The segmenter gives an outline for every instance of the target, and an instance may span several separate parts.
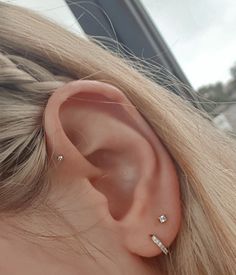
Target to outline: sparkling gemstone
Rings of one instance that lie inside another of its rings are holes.
[[[167,218],[164,214],[160,216],[159,219],[160,223],[163,223],[167,221]]]
[[[59,155],[57,158],[58,161],[61,161],[65,158],[61,155]]]

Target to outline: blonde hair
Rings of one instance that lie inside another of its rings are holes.
[[[125,93],[162,141],[171,155],[176,166],[180,183],[183,219],[180,231],[171,248],[170,257],[158,257],[153,259],[161,268],[163,274],[188,275],[207,274],[215,275],[220,274],[235,275],[235,234],[236,230],[235,217],[236,141],[228,134],[223,132],[215,127],[209,115],[193,106],[181,93],[177,95],[154,82],[150,73],[138,63],[129,61],[117,53],[112,53],[89,35],[87,40],[70,32],[29,10],[0,2],[0,164],[0,213],[19,212],[31,207],[32,203],[45,197],[48,189],[47,172],[48,164],[44,132],[42,121],[43,111],[48,99],[56,88],[73,79],[87,78],[111,83]]]

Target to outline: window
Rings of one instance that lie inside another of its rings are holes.
[[[210,100],[216,102],[216,104],[206,104],[205,109],[215,117],[215,122],[221,129],[233,129],[236,133],[236,57],[235,53],[236,45],[236,41],[235,37],[236,31],[236,5],[235,0],[185,0],[181,1],[171,0],[140,0],[143,6],[150,16],[171,50],[191,84],[197,92]]]

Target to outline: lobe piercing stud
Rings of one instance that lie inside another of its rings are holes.
[[[158,218],[160,222],[161,223],[165,223],[167,220],[167,216],[164,214],[162,214],[162,215],[158,217]]]

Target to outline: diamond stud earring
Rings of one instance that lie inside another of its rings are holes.
[[[64,157],[63,155],[59,155],[58,157],[57,155],[57,160],[60,161],[61,161],[65,158]]]
[[[165,223],[167,220],[167,216],[164,214],[162,214],[162,215],[158,217],[158,218],[160,222],[161,223]]]
[[[151,237],[151,238],[154,243],[155,244],[159,247],[164,254],[167,255],[169,251],[168,250],[164,245],[157,237],[155,234],[153,234],[149,236]]]

